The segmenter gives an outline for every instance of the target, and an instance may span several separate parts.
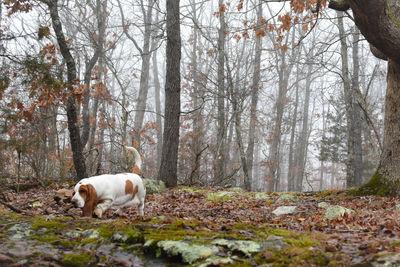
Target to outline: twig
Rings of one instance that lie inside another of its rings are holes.
[[[2,200],[0,200],[0,203],[7,207],[13,211],[19,213],[23,213],[23,212],[22,210],[15,207],[10,204],[7,203]]]

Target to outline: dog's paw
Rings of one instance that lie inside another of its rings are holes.
[[[97,218],[101,218],[102,217],[102,213],[103,213],[101,208],[97,207],[96,208],[94,211],[94,213]]]

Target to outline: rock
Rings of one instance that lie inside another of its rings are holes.
[[[199,265],[199,267],[217,266],[220,266],[230,264],[234,264],[234,262],[231,258],[227,257],[220,257],[217,256],[213,257],[207,258],[203,264]]]
[[[245,255],[245,256],[250,257],[252,254],[257,253],[263,250],[263,246],[257,242],[244,240],[233,240],[221,239],[217,239],[212,242],[213,245],[216,245],[228,248],[229,250],[234,251],[240,252]]]
[[[272,211],[272,213],[277,216],[288,214],[292,214],[297,212],[297,206],[281,206]]]
[[[277,201],[278,202],[294,202],[298,201],[298,199],[295,195],[289,194],[283,194],[281,195],[280,195]]]
[[[160,248],[166,253],[171,256],[181,256],[183,261],[186,263],[192,264],[198,260],[205,259],[214,255],[215,253],[213,248],[205,246],[191,244],[181,241],[172,241],[166,240],[168,241],[160,241],[156,244]]]
[[[93,229],[89,229],[84,231],[81,233],[81,236],[85,238],[89,238],[98,239],[100,237],[100,233],[99,230]]]
[[[209,201],[215,202],[222,201],[231,200],[235,198],[235,194],[234,192],[224,191],[220,191],[218,192],[211,192],[207,194],[207,198],[205,198]]]
[[[330,205],[326,202],[321,202],[317,204],[318,208],[326,208]]]
[[[355,212],[356,211],[340,206],[337,205],[333,206],[329,206],[326,210],[325,214],[324,219],[328,220],[332,220],[345,214],[350,214]]]
[[[146,188],[146,194],[149,194],[160,193],[166,190],[166,186],[165,186],[164,182],[151,179],[143,179],[143,182]]]
[[[14,225],[10,228],[8,230],[11,239],[21,239],[29,236],[33,234],[34,232],[34,231],[30,229],[31,225],[32,224],[24,223],[19,223],[21,224],[16,224]]]
[[[378,255],[374,261],[371,266],[383,267],[390,266],[400,266],[400,253],[392,253],[384,255],[381,257]]]
[[[257,192],[254,196],[255,199],[271,199],[271,198],[270,194],[263,192]]]

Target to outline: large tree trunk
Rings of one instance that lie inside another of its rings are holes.
[[[400,29],[399,25],[400,7],[398,0],[349,0],[345,3],[349,4],[353,12],[356,24],[364,36],[375,49],[370,50],[376,55],[382,58],[386,57],[388,61],[387,86],[385,102],[384,136],[383,151],[380,162],[380,167],[370,182],[360,188],[360,193],[371,193],[385,195],[399,195],[400,172],[398,167],[400,163],[400,108],[400,67]],[[344,1],[330,1],[330,7],[337,8],[333,4],[340,4]],[[338,6],[343,7],[343,5]]]
[[[73,95],[74,88],[77,84],[76,64],[71,54],[69,49],[63,32],[61,23],[58,12],[58,8],[57,1],[47,0],[49,1],[44,2],[48,5],[53,26],[61,53],[66,63],[67,67],[67,72],[68,86],[69,94],[66,106],[68,124],[69,134],[73,156],[73,160],[75,169],[77,174],[77,178],[80,179],[87,177],[87,176],[84,158],[82,153],[83,149],[81,142],[77,116],[76,101]]]
[[[166,0],[167,13],[167,30],[166,65],[165,100],[165,119],[163,139],[162,157],[159,172],[159,179],[165,182],[167,187],[173,187],[177,185],[177,166],[179,139],[180,100],[181,80],[180,75],[181,44],[179,10],[179,0]]]

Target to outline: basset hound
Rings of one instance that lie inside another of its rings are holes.
[[[138,174],[140,173],[142,163],[140,155],[136,149],[132,147],[126,147],[127,150],[133,152],[135,161],[134,173],[107,174],[81,179],[76,185],[74,189],[74,194],[71,200],[75,207],[82,208],[82,217],[92,217],[93,213],[99,218],[101,218],[105,211],[111,208],[114,209],[118,209],[135,205],[137,206],[138,214],[143,217],[144,213],[144,205],[146,190],[142,180]]]

